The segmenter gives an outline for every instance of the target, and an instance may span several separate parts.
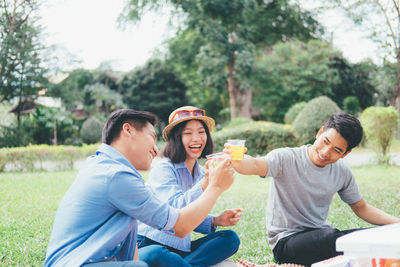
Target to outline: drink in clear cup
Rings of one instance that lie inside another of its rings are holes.
[[[245,142],[245,140],[231,139],[227,141],[230,150],[231,148],[232,152],[232,160],[242,160],[244,156],[244,152],[245,146],[244,148]]]
[[[218,152],[218,153],[211,154],[206,156],[207,160],[211,161],[212,164],[214,168],[218,166],[220,163],[226,159],[231,157],[231,156],[222,152]]]

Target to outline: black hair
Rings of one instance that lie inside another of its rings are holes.
[[[190,120],[181,123],[175,126],[170,132],[169,137],[165,146],[162,152],[162,155],[169,158],[173,163],[177,163],[182,162],[186,160],[186,151],[183,145],[182,140],[182,133],[185,126]],[[201,120],[196,120],[201,122],[206,132],[207,137],[207,141],[200,157],[201,158],[205,158],[206,155],[213,153],[213,142],[211,137],[210,132],[206,124]]]
[[[102,143],[110,145],[115,139],[119,137],[122,127],[126,123],[128,123],[137,130],[141,131],[146,124],[148,122],[154,125],[158,122],[157,116],[152,113],[144,111],[139,111],[131,109],[122,109],[115,111],[109,115],[102,131]]]
[[[327,121],[324,126],[323,131],[325,131],[331,128],[335,129],[347,142],[348,144],[346,152],[357,146],[361,142],[363,135],[363,129],[359,120],[355,117],[345,112],[341,111],[331,116]]]

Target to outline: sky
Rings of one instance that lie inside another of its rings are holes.
[[[110,64],[113,70],[126,71],[132,70],[137,66],[143,65],[151,56],[154,49],[160,49],[164,40],[173,36],[174,32],[168,25],[168,18],[157,15],[147,15],[136,25],[130,24],[124,30],[117,27],[117,19],[124,7],[124,0],[52,0],[44,4],[40,11],[41,23],[45,28],[46,37],[45,41],[48,46],[55,44],[58,48],[58,54],[64,69],[72,69],[79,67],[90,69],[95,69],[103,62]],[[335,11],[320,14],[320,20],[332,35],[333,45],[340,50],[350,62],[355,63],[367,58],[376,58],[377,53],[376,44],[366,38],[366,34],[357,29],[349,19]],[[72,54],[75,59],[80,59],[80,63],[71,63],[68,59]]]

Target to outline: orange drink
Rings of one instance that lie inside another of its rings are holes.
[[[244,152],[245,148],[244,146],[245,144],[245,140],[242,140],[232,139],[227,141],[230,150],[231,148],[232,152],[232,160],[242,160],[244,156]]]

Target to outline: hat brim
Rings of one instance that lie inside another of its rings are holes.
[[[206,116],[194,116],[190,117],[184,118],[173,122],[166,126],[163,131],[163,137],[165,141],[168,141],[171,130],[177,125],[183,122],[191,120],[200,120],[204,122],[207,126],[210,132],[214,129],[215,125],[215,123],[214,119],[211,118]]]

